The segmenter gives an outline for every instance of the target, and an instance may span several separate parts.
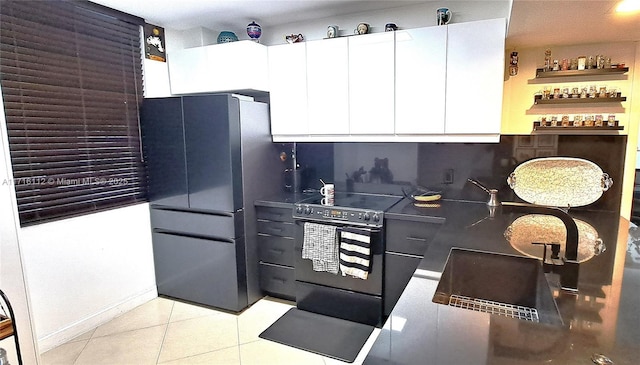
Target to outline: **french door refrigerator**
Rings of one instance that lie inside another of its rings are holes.
[[[155,270],[158,294],[233,311],[240,311],[260,298],[254,201],[275,193],[279,186],[281,169],[277,150],[271,142],[267,104],[229,94],[201,94],[144,100],[142,112],[142,130],[144,155],[146,160]]]

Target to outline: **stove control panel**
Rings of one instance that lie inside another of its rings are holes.
[[[381,227],[383,223],[383,211],[376,211],[343,207],[327,206],[312,204],[295,204],[293,212],[293,219],[308,220],[331,223],[340,223]]]

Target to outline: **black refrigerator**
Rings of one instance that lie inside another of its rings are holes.
[[[273,194],[279,189],[281,174],[278,152],[271,141],[268,105],[245,97],[228,94],[201,94],[144,100],[142,112],[142,133],[144,155],[148,173],[148,188],[156,281],[159,295],[165,296],[238,312],[262,297],[259,287],[256,224],[254,201]]]

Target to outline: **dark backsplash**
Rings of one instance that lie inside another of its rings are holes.
[[[302,143],[281,145],[283,151],[295,151],[299,168],[298,190],[318,189],[322,184],[320,180],[336,183],[336,190],[348,190],[402,195],[402,188],[417,185],[441,192],[444,198],[477,201],[485,201],[488,197],[486,193],[466,181],[469,177],[490,188],[499,189],[499,199],[505,201],[519,200],[508,186],[506,180],[509,174],[521,163],[532,158],[556,156],[583,158],[592,161],[612,177],[614,184],[598,201],[584,208],[599,210],[618,211],[620,206],[626,140],[627,136],[585,136],[529,135],[523,136],[502,136],[499,143]],[[284,162],[285,167],[292,167],[293,157]]]

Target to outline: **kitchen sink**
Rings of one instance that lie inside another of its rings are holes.
[[[457,248],[452,248],[433,298],[433,302],[446,305],[505,316],[540,323],[555,325],[562,325],[563,323],[544,273],[542,262],[532,258]]]

